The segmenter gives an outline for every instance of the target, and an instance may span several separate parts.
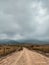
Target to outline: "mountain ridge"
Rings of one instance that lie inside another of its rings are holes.
[[[0,44],[20,44],[18,43],[22,44],[26,43],[27,44],[49,44],[49,41],[45,41],[33,40],[15,40],[3,39],[5,40],[0,40]]]

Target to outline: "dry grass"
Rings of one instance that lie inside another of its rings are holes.
[[[0,57],[3,56],[7,55],[8,54],[16,51],[20,51],[22,48],[16,45],[4,45],[0,46]]]
[[[35,50],[38,51],[36,50],[41,51],[47,54],[48,52],[49,54],[49,45],[38,45],[26,44],[19,44],[17,45],[0,45],[0,57],[3,56],[4,56],[15,51],[19,51],[23,49],[23,47],[25,47],[31,50]]]

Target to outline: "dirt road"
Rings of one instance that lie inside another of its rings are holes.
[[[0,65],[49,65],[49,57],[48,59],[45,55],[44,57],[43,55],[38,53],[34,51],[31,51],[25,48],[24,47],[22,51],[16,52],[12,54],[7,56],[2,60],[0,60]]]

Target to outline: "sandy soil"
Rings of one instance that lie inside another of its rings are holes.
[[[49,65],[49,58],[45,56],[43,56],[43,55],[38,53],[34,51],[28,50],[27,48],[23,48],[23,50],[18,52],[12,53],[14,54],[9,55],[3,59],[1,60],[0,61],[0,65]]]

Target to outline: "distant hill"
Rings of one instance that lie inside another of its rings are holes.
[[[0,40],[0,44],[7,44],[5,45],[10,44],[8,45],[15,44],[13,45],[20,43],[14,40]]]
[[[13,45],[18,44],[37,44],[41,45],[45,44],[49,44],[49,41],[45,41],[33,40],[28,39],[30,40],[12,40],[6,39],[4,40],[0,40],[0,44],[15,44]]]
[[[49,41],[45,41],[35,40],[30,39],[32,40],[28,39],[30,40],[19,40],[19,43],[24,43],[28,44],[26,43],[34,44],[38,44],[42,45],[45,44],[49,44]]]

